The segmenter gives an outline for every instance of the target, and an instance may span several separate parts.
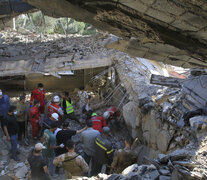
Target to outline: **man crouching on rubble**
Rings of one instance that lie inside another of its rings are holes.
[[[74,142],[72,140],[68,140],[66,143],[66,148],[68,151],[68,152],[59,156],[54,159],[53,164],[56,166],[62,166],[65,172],[65,178],[68,179],[75,178],[73,177],[79,176],[83,176],[83,175],[88,173],[89,167],[88,165],[82,157],[74,152],[75,146]]]
[[[28,161],[30,165],[31,173],[32,180],[50,180],[50,178],[48,172],[47,165],[42,156],[42,149],[46,149],[46,147],[41,143],[37,143],[34,148],[30,154],[28,158]]]

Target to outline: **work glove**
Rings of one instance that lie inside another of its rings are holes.
[[[59,145],[61,148],[64,148],[64,144],[63,143]]]

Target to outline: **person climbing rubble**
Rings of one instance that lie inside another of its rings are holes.
[[[3,129],[7,139],[7,141],[10,141],[11,143],[11,148],[12,156],[11,156],[15,161],[19,161],[20,160],[17,155],[17,136],[19,128],[18,129],[18,124],[16,118],[17,113],[16,106],[11,105],[9,108],[7,115],[4,116],[2,123]]]
[[[61,95],[62,99],[61,97],[61,106],[64,112],[64,114],[65,118],[63,119],[69,118],[69,119],[78,121],[78,120],[74,112],[73,102],[71,98],[69,97],[69,93],[67,92],[63,92]]]
[[[4,95],[1,89],[0,90],[0,119],[2,130],[3,130],[2,122],[5,115],[7,115],[10,105],[10,101],[9,97],[5,94]]]
[[[110,128],[108,127],[104,127],[103,130],[102,134],[97,136],[95,139],[95,151],[92,164],[93,164],[92,169],[92,175],[96,175],[101,172],[102,167],[105,163],[106,167],[106,174],[109,174],[111,166],[112,160],[113,162],[113,157],[114,151],[112,147],[112,143],[108,137],[109,137]]]
[[[57,121],[53,121],[50,127],[50,128],[45,130],[42,139],[42,144],[47,148],[43,149],[43,151],[42,153],[45,160],[47,164],[49,170],[49,174],[53,177],[57,177],[57,174],[54,173],[55,171],[54,167],[53,162],[55,156],[55,152],[54,150],[58,148],[62,148],[65,146],[62,144],[61,143],[58,147],[56,144],[56,137],[54,133],[57,128],[59,124]]]
[[[63,144],[66,145],[67,140],[71,139],[74,135],[82,133],[83,131],[87,129],[87,126],[79,130],[73,130],[69,128],[69,122],[64,122],[62,126],[63,127],[62,130],[61,130],[57,133],[56,138],[57,145]],[[56,156],[58,156],[67,152],[67,150],[65,146],[64,148],[58,149],[57,148],[55,152]]]
[[[50,179],[46,162],[45,161],[42,156],[42,150],[47,148],[41,143],[37,143],[32,150],[28,157],[28,161],[30,166],[31,172],[31,174],[32,180],[50,180]]]
[[[106,122],[104,118],[102,116],[98,116],[98,114],[96,113],[92,113],[92,115],[90,116],[92,116],[90,120],[92,121],[93,125],[93,129],[98,130],[100,132],[102,132],[103,127],[107,126],[106,125]]]
[[[34,100],[34,102],[32,108],[30,110],[30,121],[32,128],[32,136],[34,140],[37,140],[38,136],[38,134],[41,128],[40,125],[40,121],[39,123],[40,119],[39,117],[40,115],[40,108],[39,110],[40,105],[40,101],[38,100]]]
[[[80,140],[80,141],[83,145],[83,157],[87,163],[88,164],[92,163],[91,164],[91,168],[90,169],[93,167],[92,160],[93,156],[95,152],[95,139],[99,134],[100,136],[100,132],[96,130],[95,131],[92,127],[93,123],[91,120],[87,120],[86,123],[87,129],[81,133]],[[89,171],[89,175],[90,177],[90,173]]]
[[[65,178],[68,179],[74,178],[78,176],[79,177],[84,175],[88,173],[89,168],[88,165],[82,157],[82,156],[77,154],[74,150],[75,150],[75,145],[73,141],[72,140],[68,140],[66,143],[66,148],[68,152],[59,156],[54,159],[53,164],[56,166],[62,166],[64,170],[65,174]]]
[[[84,87],[82,86],[78,89],[80,89],[78,92],[77,97],[78,95],[79,101],[79,111],[80,117],[79,121],[82,122],[84,121],[83,116],[83,112],[82,114],[83,109],[86,109],[88,112],[89,108],[88,102],[89,100],[89,96],[87,92],[85,90],[84,92]]]
[[[61,107],[60,106],[60,99],[58,95],[57,95],[53,97],[53,101],[48,107],[48,117],[52,117],[50,116],[54,113],[57,113],[59,116],[59,122],[62,123],[62,119],[64,115],[64,113]]]
[[[39,106],[40,112],[42,114],[44,114],[45,106],[45,92],[43,88],[45,86],[41,83],[38,83],[38,85],[37,89],[33,90],[31,95],[30,102],[30,107],[32,107],[34,100],[39,100],[40,104],[40,108]]]
[[[104,111],[103,117],[106,121],[107,125],[110,124],[112,127],[115,123],[116,125],[117,119],[120,115],[120,111],[114,106],[109,107],[105,112]]]
[[[126,168],[131,165],[135,163],[137,163],[137,157],[136,155],[131,148],[133,141],[132,137],[131,136],[127,136],[125,139],[125,148],[123,149],[119,149],[116,154],[114,158],[112,163],[110,172],[111,174],[114,173],[119,174]]]
[[[22,135],[25,139],[26,128],[27,124],[27,107],[25,103],[26,99],[27,98],[23,95],[22,94],[19,98],[19,101],[16,103],[17,111],[18,112],[16,116],[19,128],[18,135],[18,141],[21,141],[22,139]]]

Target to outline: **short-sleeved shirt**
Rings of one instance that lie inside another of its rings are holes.
[[[50,145],[55,146],[56,144],[56,138],[55,134],[48,129],[47,128],[44,132],[43,137],[43,143],[42,141],[43,145],[47,148],[45,150],[44,148],[42,152],[43,156],[44,157],[45,157],[49,158],[54,156],[54,149],[50,149]]]
[[[20,103],[22,102],[17,102],[16,105],[18,114],[21,113],[23,114],[20,116],[16,115],[18,116],[16,117],[18,122],[22,122],[26,121],[27,116],[26,109],[26,104]]]
[[[78,95],[80,100],[80,105],[85,105],[88,98],[88,93],[85,91],[78,91]]]
[[[9,114],[5,115],[2,122],[2,126],[7,126],[7,128],[9,136],[16,135],[18,132],[18,124],[16,120],[16,117],[13,115],[7,115]]]
[[[56,137],[57,145],[59,145],[63,143],[65,145],[68,140],[71,139],[72,136],[76,134],[76,132],[77,131],[68,129],[66,130],[61,130],[57,133]],[[60,148],[56,149],[56,156],[59,155],[63,154],[67,152],[68,152],[65,147],[64,148]]]
[[[30,165],[31,173],[32,178],[40,180],[47,180],[50,178],[45,174],[44,169],[43,167],[47,165],[42,156],[35,156],[33,152],[33,151],[29,154],[28,161]]]

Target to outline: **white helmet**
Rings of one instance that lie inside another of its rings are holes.
[[[104,119],[108,119],[110,116],[110,114],[107,110],[105,113],[104,111],[103,117]]]
[[[54,96],[53,101],[56,102],[60,102],[60,100],[59,96]]]
[[[56,120],[58,121],[59,115],[57,113],[53,113],[51,116]]]

